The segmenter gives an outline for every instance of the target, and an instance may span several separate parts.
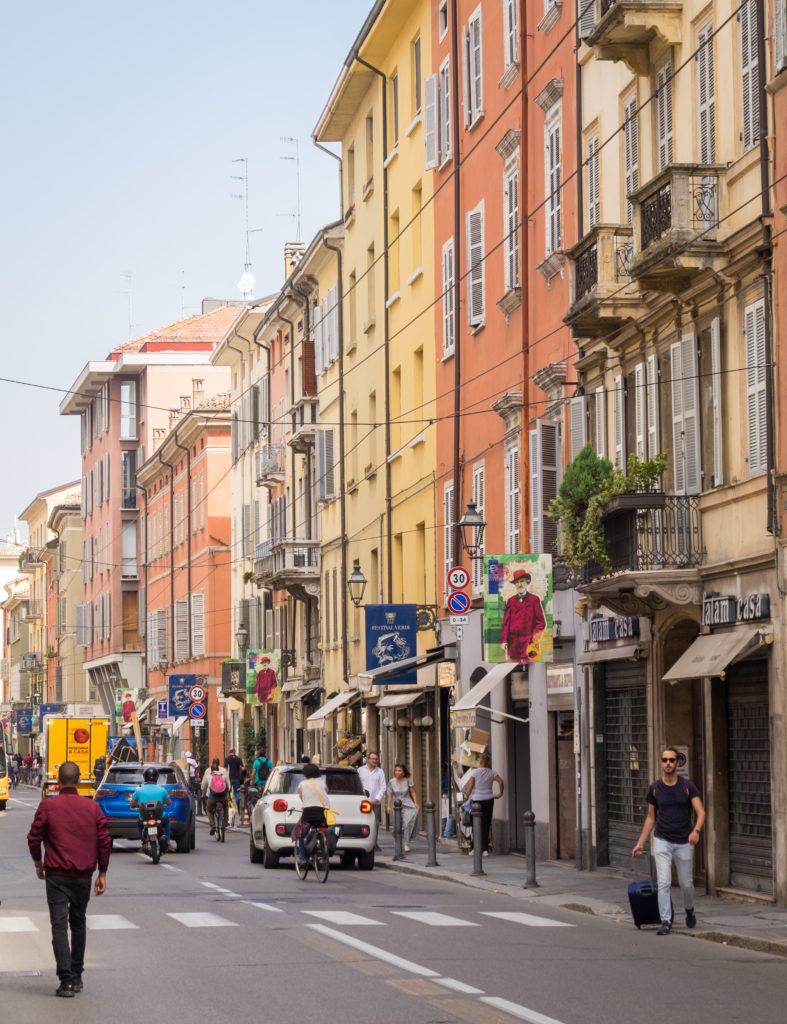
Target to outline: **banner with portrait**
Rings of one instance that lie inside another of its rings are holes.
[[[135,688],[117,688],[115,691],[115,706],[116,720],[123,725],[132,725],[132,715],[136,711],[138,700],[139,690]]]
[[[553,584],[551,555],[541,554],[484,555],[484,660],[494,663],[510,662],[515,663],[551,662],[553,658]]]
[[[282,695],[281,680],[281,653],[279,649],[265,648],[263,649],[248,649],[246,656],[246,701],[250,706],[273,704],[279,703]]]

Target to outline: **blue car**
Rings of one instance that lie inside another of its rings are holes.
[[[138,809],[130,806],[131,795],[143,784],[143,771],[151,766],[158,771],[158,784],[164,786],[169,792],[173,804],[166,809],[171,823],[171,833],[179,853],[187,853],[195,847],[196,823],[194,800],[182,771],[176,764],[140,763],[130,763],[114,764],[109,770],[105,781],[98,791],[95,798],[107,820],[109,833],[112,838],[138,838]]]

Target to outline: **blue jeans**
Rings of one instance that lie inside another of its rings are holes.
[[[685,912],[694,910],[693,862],[694,848],[690,843],[673,843],[654,836],[652,848],[656,864],[659,912],[662,923],[667,923],[671,921],[672,912],[670,891],[671,887],[671,867],[674,859],[679,884],[681,889]]]
[[[230,779],[233,796],[233,800],[236,810],[240,810],[240,796],[242,784],[240,779]]]

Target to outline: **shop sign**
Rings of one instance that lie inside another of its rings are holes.
[[[455,662],[437,662],[437,678],[439,687],[453,687],[456,682],[456,666]]]
[[[590,630],[590,643],[598,643],[630,638],[640,636],[639,616],[619,616],[617,617],[599,617],[591,619],[589,624]]]
[[[770,618],[770,604],[769,593],[754,593],[738,598],[711,593],[704,593],[702,607],[702,623],[706,626],[728,625],[740,622],[747,622]]]
[[[573,693],[574,687],[574,668],[573,664],[567,664],[563,665],[547,665],[547,694],[558,694]]]

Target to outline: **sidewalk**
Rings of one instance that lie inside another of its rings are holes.
[[[414,840],[412,852],[402,861],[393,861],[393,839],[391,833],[383,831],[380,835],[381,852],[377,855],[376,866],[424,877],[437,878],[466,886],[509,895],[516,899],[544,906],[554,906],[607,918],[616,925],[633,927],[628,905],[627,886],[633,876],[619,869],[603,868],[592,871],[578,871],[570,862],[538,862],[536,873],[538,889],[525,889],[526,865],[524,857],[513,854],[483,858],[484,877],[472,877],[473,858],[460,852],[455,840],[439,840],[437,850],[438,867],[426,867],[427,853],[425,839]],[[780,910],[770,903],[708,897],[698,892],[696,903],[698,925],[695,931],[686,930],[680,894],[676,889],[675,933],[753,950],[787,957],[787,910]]]

